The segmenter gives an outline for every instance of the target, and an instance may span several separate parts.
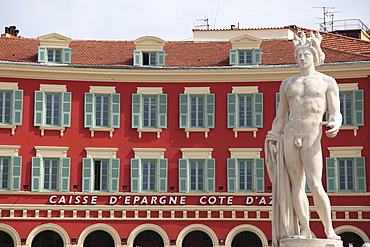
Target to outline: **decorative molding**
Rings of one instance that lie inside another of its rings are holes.
[[[116,158],[116,154],[118,150],[118,148],[85,148],[86,152],[86,156],[87,158],[100,159],[107,159]]]
[[[71,247],[70,242],[70,238],[68,234],[64,228],[56,224],[50,223],[44,223],[46,224],[42,224],[35,227],[29,234],[26,241],[26,245],[21,245],[27,247],[31,247],[33,240],[38,234],[42,232],[47,230],[56,232],[62,239],[66,247]]]
[[[18,89],[18,83],[4,82],[0,82],[0,90],[14,90]]]
[[[46,35],[40,36],[36,39],[38,39],[40,43],[40,46],[43,46],[49,48],[58,48],[56,49],[68,48],[70,43],[71,39],[65,36],[56,33],[52,33]]]
[[[362,239],[365,243],[369,243],[370,241],[370,239],[364,231],[357,227],[352,225],[342,225],[334,229],[336,234],[338,235],[347,232],[351,232],[356,234],[362,238]]]
[[[36,153],[36,157],[43,157],[54,158],[67,157],[67,149],[68,151],[69,147],[64,147],[46,146],[35,146]]]
[[[342,84],[338,84],[339,90],[340,91],[351,91],[358,90],[358,83],[340,83]]]
[[[184,87],[184,93],[187,94],[209,94],[210,92],[210,87]]]
[[[60,136],[63,137],[64,135],[65,127],[57,126],[40,126],[39,128],[41,131],[41,136],[44,136],[44,131],[47,130],[59,130],[60,132]]]
[[[185,130],[186,134],[186,138],[189,138],[190,136],[190,132],[204,132],[205,138],[208,138],[208,134],[210,130],[209,128],[186,128]]]
[[[78,239],[78,243],[77,245],[78,247],[82,247],[85,240],[89,234],[95,231],[104,231],[110,235],[114,241],[114,245],[113,246],[117,247],[121,246],[120,243],[121,243],[121,239],[117,231],[111,226],[107,224],[101,223],[98,223],[91,225],[84,229],[81,233]]]
[[[160,137],[160,135],[162,131],[162,129],[158,129],[146,128],[137,128],[138,136],[140,138],[142,137],[142,133],[145,132],[156,132],[157,134],[157,139],[161,138]]]
[[[341,158],[346,158],[361,157],[361,150],[364,148],[361,146],[350,146],[348,147],[328,147],[328,149],[330,153],[330,157]]]
[[[163,87],[137,87],[137,93],[140,94],[146,94],[151,95],[162,94],[163,92]]]
[[[237,138],[238,136],[238,132],[253,132],[253,137],[256,138],[256,133],[257,135],[258,128],[233,128],[234,133],[234,137]]]
[[[91,137],[94,137],[95,131],[103,131],[103,132],[105,131],[110,133],[109,135],[111,139],[113,137],[114,129],[115,128],[111,128],[97,127],[92,127],[90,128],[89,129],[91,133]]]
[[[136,45],[136,50],[140,50],[146,52],[150,52],[154,51],[163,50],[163,49],[165,42],[164,40],[154,36],[145,36],[143,37],[138,38],[134,41],[135,47]]]
[[[11,135],[14,135],[15,133],[16,125],[6,125],[0,124],[0,128],[9,129],[11,129]]]
[[[68,86],[64,85],[48,84],[40,84],[40,89],[39,89],[40,91],[51,92],[65,92],[67,91],[66,87]]]
[[[253,159],[262,157],[260,155],[262,148],[229,148],[231,158],[244,159]]]
[[[89,92],[91,93],[108,94],[116,93],[116,87],[114,86],[90,86],[90,88]]]
[[[134,246],[134,242],[137,236],[141,233],[145,231],[153,231],[160,235],[164,243],[164,246],[170,246],[170,240],[168,236],[166,231],[161,227],[159,225],[147,223],[146,224],[142,224],[133,229],[127,239],[127,246]]]
[[[235,237],[240,233],[246,231],[252,232],[253,233],[257,235],[260,239],[262,243],[262,246],[269,246],[268,244],[268,240],[266,236],[263,231],[259,228],[253,225],[247,224],[241,224],[243,225],[239,225],[233,228],[228,234],[225,241],[225,246],[232,246],[232,242]]]
[[[133,148],[135,158],[144,159],[157,159],[164,158],[164,152],[167,150],[164,148]]]
[[[235,86],[233,87],[232,88],[232,93],[241,94],[251,94],[260,92],[258,90],[258,86]]]
[[[191,159],[203,159],[212,158],[212,154],[213,148],[181,148],[182,156],[182,158]]]
[[[231,39],[230,38],[230,42],[232,46],[232,49],[247,50],[255,49],[256,48],[260,48],[260,45],[262,41],[262,39],[256,37],[251,35],[245,34],[242,35]]]
[[[0,145],[0,156],[18,156],[18,153],[21,146],[5,145]]]
[[[353,130],[354,134],[353,132],[354,136],[357,136],[357,132],[359,128],[358,126],[342,126],[341,125],[340,130]]]

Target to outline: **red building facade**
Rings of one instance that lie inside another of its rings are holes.
[[[302,30],[292,26],[274,29],[194,31],[198,40],[218,32],[223,40],[217,41],[167,42],[155,37],[143,37],[133,41],[75,41],[58,34],[52,34],[33,39],[12,37],[0,39],[0,116],[1,206],[0,219],[1,246],[76,246],[243,246],[267,246],[271,244],[271,218],[272,188],[264,164],[263,142],[275,115],[280,81],[299,72],[294,60],[291,35]],[[346,243],[351,242],[358,246],[369,241],[370,230],[369,168],[369,102],[370,42],[322,32],[326,63],[316,69],[337,79],[341,95],[341,108],[345,121],[338,136],[334,139],[322,138],[324,165],[323,182],[331,200],[334,229]],[[323,239],[325,235],[308,190],[310,201],[312,235]],[[284,33],[284,37],[276,38],[272,31]]]

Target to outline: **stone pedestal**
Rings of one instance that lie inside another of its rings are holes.
[[[285,239],[280,239],[280,247],[343,247],[343,243],[341,240],[321,239],[298,239],[289,238]]]

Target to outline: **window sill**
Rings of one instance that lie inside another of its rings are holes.
[[[354,134],[354,136],[357,136],[357,131],[359,127],[357,126],[342,126],[341,125],[340,130],[353,130]]]
[[[0,124],[0,128],[11,129],[11,135],[14,135],[15,133],[16,125],[4,125]]]
[[[256,134],[258,130],[258,128],[233,128],[235,138],[239,137],[238,136],[238,132],[242,132],[249,131],[253,132],[253,137],[256,138]]]
[[[40,126],[39,128],[41,131],[41,136],[44,136],[44,131],[47,130],[59,130],[60,132],[60,136],[63,137],[64,135],[64,133],[65,127],[55,126]]]
[[[97,131],[105,131],[110,132],[110,138],[114,137],[113,136],[114,128],[110,128],[98,127],[93,127],[89,128],[89,129],[91,133],[91,137],[94,137],[94,132]]]
[[[161,138],[160,137],[160,133],[162,132],[162,129],[143,128],[139,128],[137,129],[138,135],[139,139],[140,138],[142,137],[142,133],[145,132],[156,132],[157,134],[157,139]]]
[[[189,138],[190,136],[190,132],[204,132],[205,136],[205,138],[208,138],[208,132],[211,130],[208,128],[186,128],[185,130],[186,134],[186,138]]]

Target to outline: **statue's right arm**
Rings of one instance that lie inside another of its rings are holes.
[[[278,106],[276,115],[272,125],[272,131],[274,131],[279,134],[283,134],[282,133],[285,127],[286,122],[286,118],[289,110],[288,101],[288,99],[286,93],[286,89],[288,78],[281,83],[281,84],[279,92],[280,94],[280,100]]]

